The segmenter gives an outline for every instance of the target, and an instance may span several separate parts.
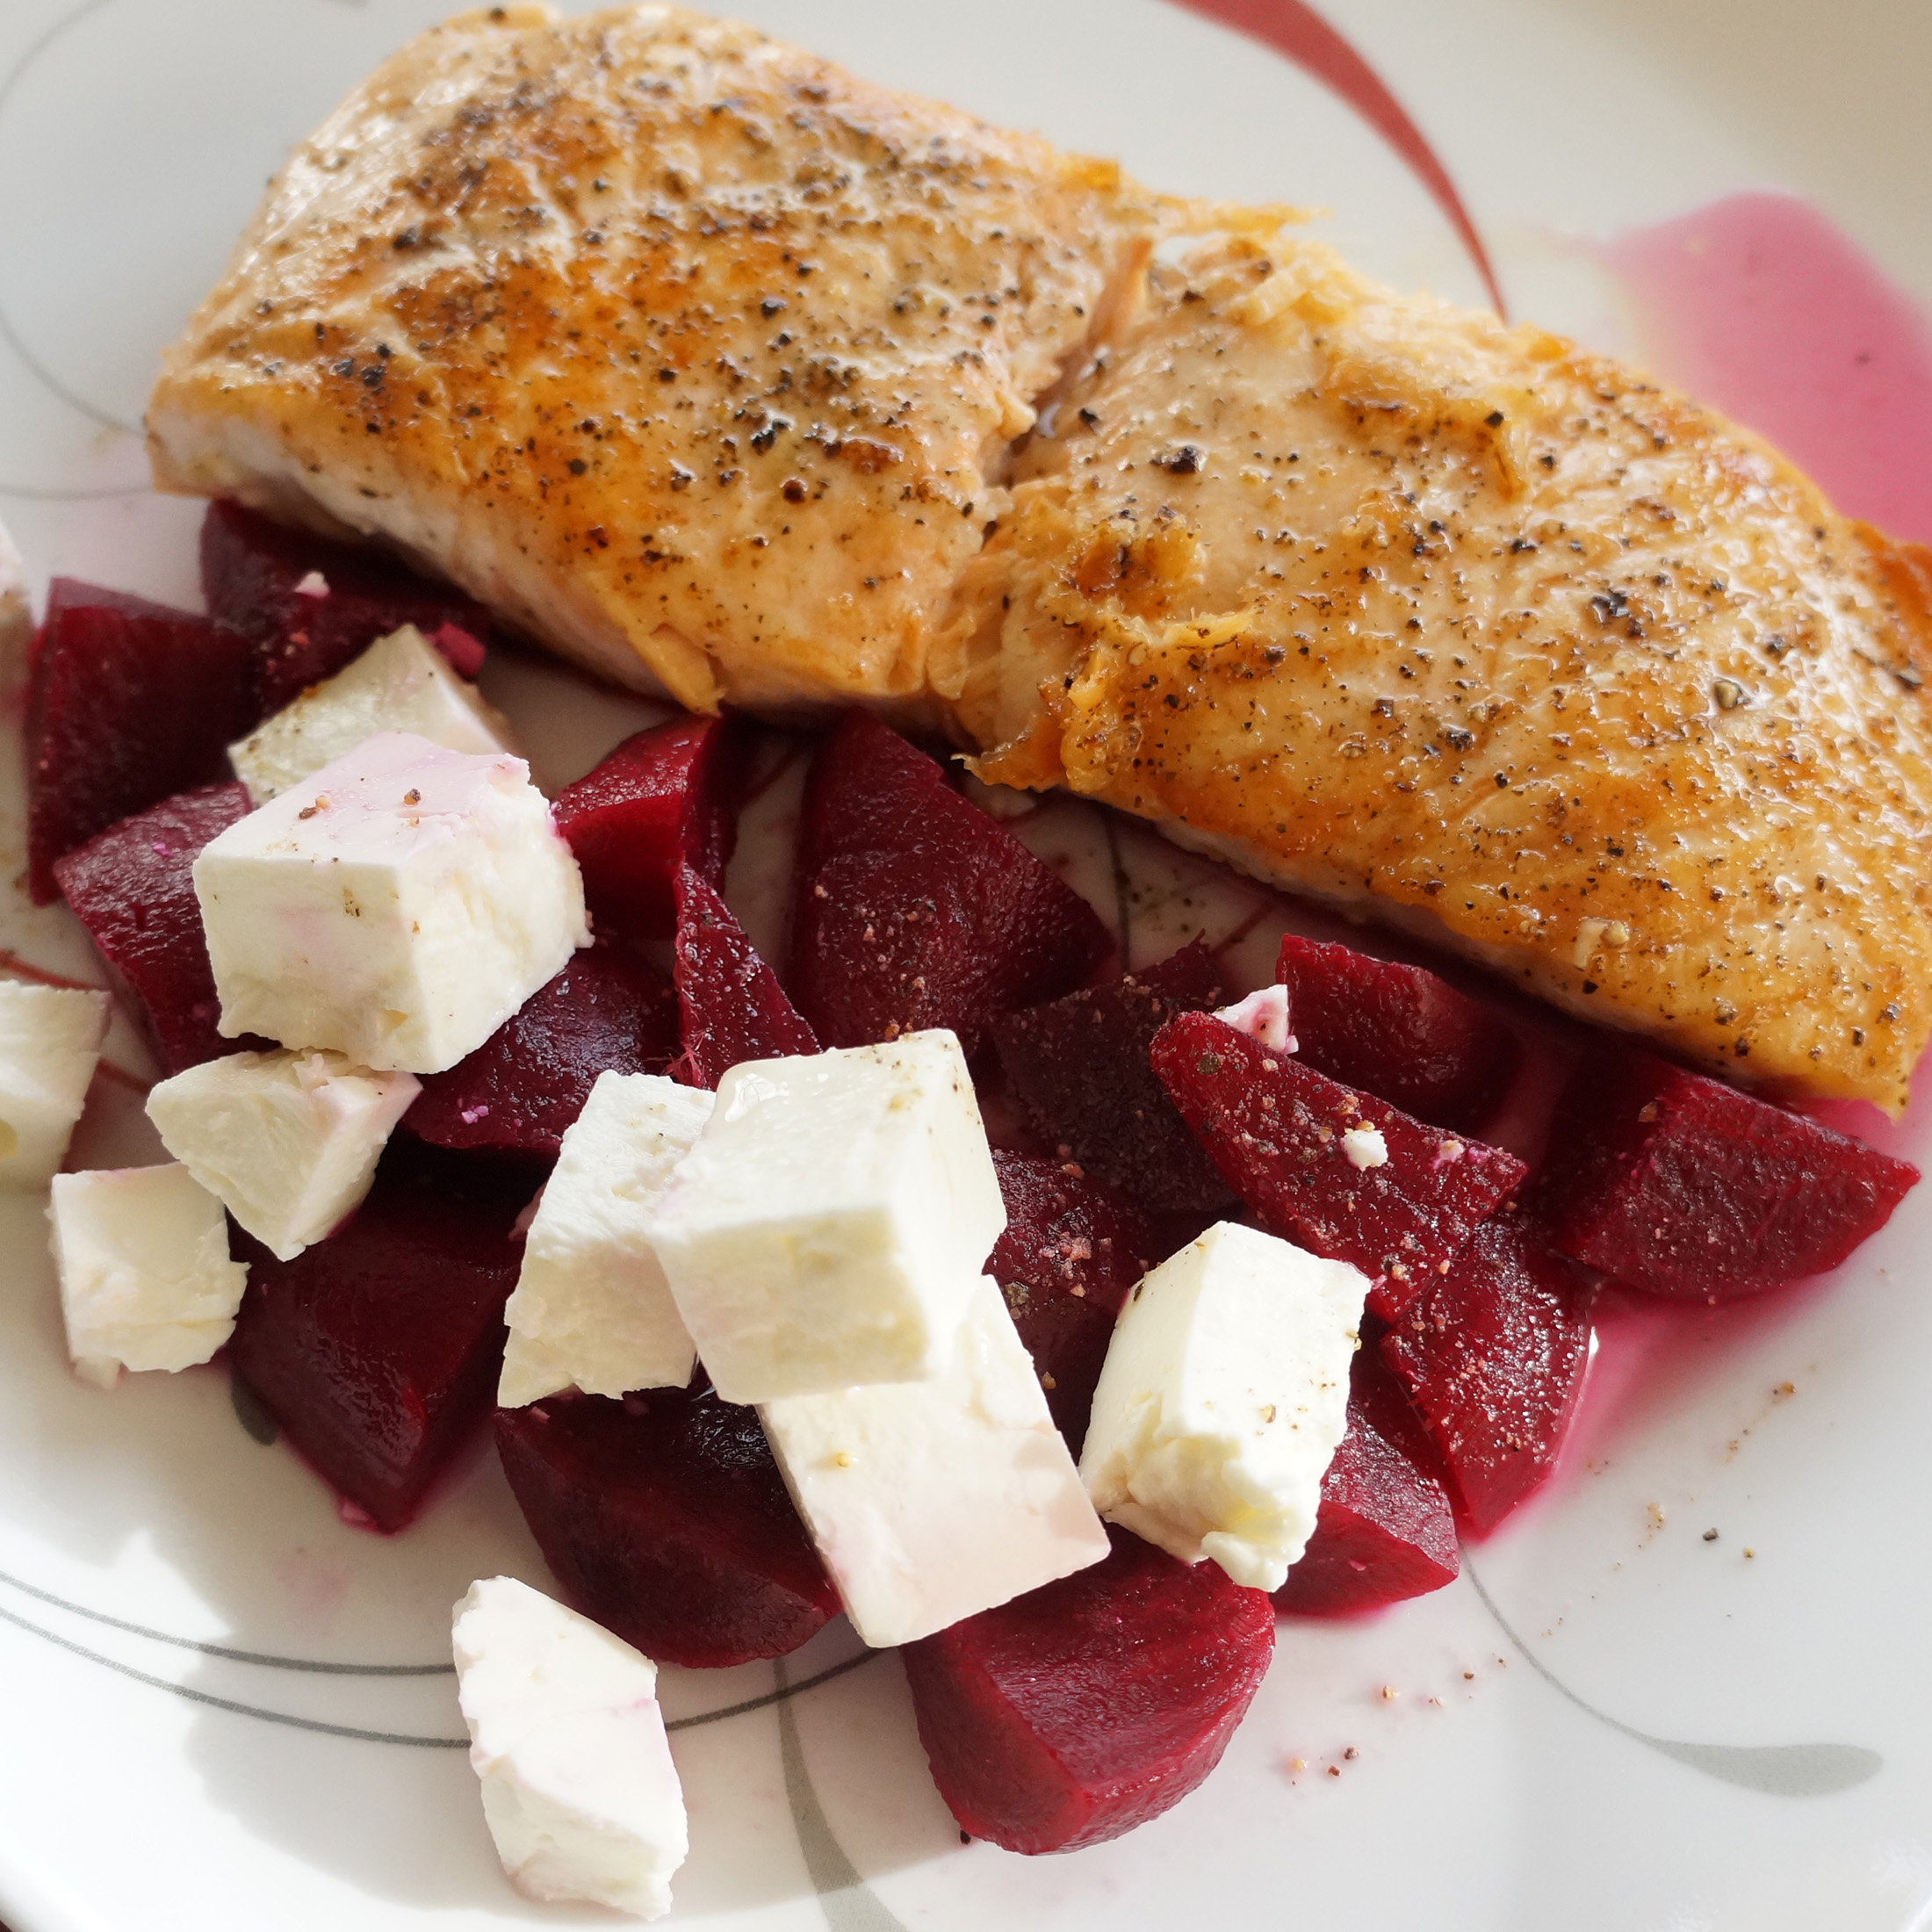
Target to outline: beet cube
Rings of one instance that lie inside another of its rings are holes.
[[[1590,1287],[1577,1269],[1553,1249],[1530,1215],[1516,1211],[1498,1215],[1478,1229],[1447,1272],[1426,1288],[1382,1339],[1381,1354],[1407,1390],[1441,1453],[1458,1515],[1472,1533],[1488,1533],[1550,1473],[1574,1413],[1589,1360]]]
[[[29,890],[37,904],[57,897],[54,861],[121,819],[189,789],[231,777],[225,748],[250,724],[248,640],[238,632],[205,618],[65,580],[55,580],[35,650],[28,693],[25,730]]]
[[[614,943],[602,939],[572,960],[481,1046],[452,1068],[427,1078],[404,1123],[422,1139],[446,1148],[496,1148],[555,1159],[564,1131],[575,1121],[600,1071],[663,1073],[678,1052],[678,1007],[672,988],[649,966]]]
[[[1400,1386],[1374,1352],[1359,1352],[1352,1368],[1347,1431],[1325,1474],[1315,1534],[1273,1600],[1278,1609],[1305,1615],[1334,1616],[1364,1612],[1442,1588],[1455,1579],[1460,1565],[1455,1524],[1438,1458]]]
[[[1122,1189],[1150,1213],[1217,1213],[1233,1200],[1232,1193],[1168,1098],[1152,1068],[1149,1049],[1160,1027],[1179,1013],[1212,1011],[1225,1000],[1219,971],[1204,941],[1197,939],[1163,962],[1105,986],[1082,991],[996,1019],[991,1029],[1008,1083],[1034,1128],[1049,1146],[1062,1147],[1088,1171]]]
[[[252,645],[254,713],[242,730],[280,710],[307,687],[341,671],[372,643],[404,624],[414,624],[450,654],[460,674],[473,679],[481,660],[476,639],[488,631],[490,618],[484,607],[452,588],[425,580],[386,551],[335,542],[278,524],[230,501],[210,504],[201,531],[199,572],[210,614],[244,634]],[[454,647],[436,636],[446,625],[456,627],[468,648]],[[318,573],[327,593],[314,595],[299,588]]]
[[[790,983],[804,1017],[828,1046],[857,1047],[926,1027],[952,1027],[970,1056],[977,1051],[995,1015],[1056,996],[1078,985],[1112,948],[1108,932],[1085,902],[1004,828],[948,787],[940,766],[869,714],[850,712],[821,747],[807,782],[801,826]]]
[[[495,1431],[506,1475],[543,1554],[575,1607],[656,1660],[692,1667],[724,1667],[795,1651],[840,1611],[840,1600],[789,1499],[754,1409],[724,1402],[706,1386],[687,1390],[653,1389],[616,1400],[568,1393],[526,1408],[498,1410]]]
[[[1155,1040],[1151,1059],[1167,1091],[1229,1184],[1264,1228],[1320,1256],[1350,1262],[1372,1279],[1368,1306],[1388,1322],[1453,1259],[1476,1225],[1515,1191],[1527,1170],[1508,1151],[1449,1135],[1267,1048],[1210,1014],[1187,1014],[1171,1021]],[[1380,1132],[1388,1157],[1380,1164],[1357,1166],[1344,1135],[1369,1129]]]
[[[919,1730],[941,1793],[964,1831],[1025,1854],[1069,1850],[1114,1838],[1167,1810],[1209,1775],[1258,1687],[1272,1653],[1274,1615],[1266,1594],[1235,1585],[1213,1561],[1188,1566],[1115,1527],[1106,1560],[903,1648]]]
[[[733,841],[746,754],[745,732],[732,719],[684,718],[635,734],[557,797],[555,810],[559,831],[571,846],[583,872],[588,905],[598,929],[638,941],[672,937],[676,921],[676,876],[681,867],[690,865],[715,888],[720,887]]]
[[[1714,1301],[1745,1295],[1835,1267],[1883,1225],[1919,1175],[1917,1169],[1819,1124],[1615,1041],[1604,1040],[1580,1063],[1558,1107],[1539,1197],[1558,1248],[1633,1287],[1673,1298]]]
[[[500,1170],[477,1157],[400,1160],[393,1149],[363,1205],[329,1236],[285,1264],[243,1234],[231,1236],[251,1271],[230,1350],[234,1371],[321,1475],[384,1531],[400,1529],[416,1514],[428,1484],[491,1409],[506,1335],[501,1310],[521,1270],[522,1244],[512,1231],[530,1189],[505,1186]]]
[[[1480,1127],[1501,1098],[1521,1060],[1521,1044],[1502,1020],[1423,968],[1381,960],[1341,946],[1287,934],[1281,943],[1276,978],[1288,989],[1291,1020],[1300,1057],[1321,1074],[1367,1092],[1429,1123],[1462,1131]]]
[[[191,876],[191,863],[205,844],[251,810],[245,787],[230,782],[185,794],[123,820],[55,863],[54,872],[61,891],[83,923],[166,1075],[240,1049],[271,1049],[275,1043],[250,1035],[225,1039],[217,1030],[220,1009]]]
[[[1119,1310],[1128,1293],[1156,1259],[1153,1236],[1142,1217],[1123,1196],[1081,1172],[1077,1167],[997,1150],[992,1155],[1007,1215],[1006,1223],[986,1268],[1000,1284],[1019,1333],[1039,1371],[1052,1417],[1077,1458],[1084,1443],[1092,1398]]]
[[[674,945],[674,977],[678,997],[682,1050],[671,1072],[687,1085],[713,1089],[729,1068],[744,1061],[815,1053],[819,1044],[715,889],[694,867],[685,866],[677,876],[677,934]]]

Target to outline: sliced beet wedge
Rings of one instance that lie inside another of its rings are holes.
[[[1438,1458],[1401,1388],[1374,1352],[1364,1351],[1354,1360],[1346,1432],[1325,1474],[1316,1532],[1283,1587],[1272,1594],[1276,1608],[1301,1615],[1335,1616],[1361,1613],[1443,1588],[1459,1575],[1460,1557],[1454,1517]]]
[[[1276,978],[1289,990],[1291,1021],[1300,1058],[1320,1073],[1375,1095],[1424,1121],[1459,1131],[1478,1129],[1493,1111],[1521,1061],[1521,1047],[1515,1034],[1501,1019],[1423,968],[1374,958],[1344,946],[1287,934],[1281,943]]]
[[[664,1073],[679,1049],[678,1006],[674,991],[655,970],[621,947],[602,939],[581,951],[479,1048],[447,1071],[429,1077],[405,1117],[405,1126],[422,1139],[449,1149],[493,1148],[555,1159],[563,1134],[577,1117],[600,1071]]]
[[[248,638],[252,647],[254,714],[242,730],[280,710],[307,687],[341,671],[373,642],[405,624],[413,624],[446,652],[461,675],[473,680],[482,660],[478,639],[487,633],[491,619],[484,607],[452,588],[425,580],[385,551],[337,543],[281,525],[230,501],[212,503],[201,527],[201,586],[211,614]],[[455,629],[455,639],[437,637],[445,625]]]
[[[1122,1195],[1085,1175],[1078,1166],[998,1150],[992,1155],[1007,1215],[1007,1224],[993,1250],[987,1269],[1000,1285],[1019,1332],[1039,1373],[1052,1417],[1077,1458],[1084,1441],[1093,1395],[1120,1308],[1133,1287],[1157,1258],[1150,1228]]]
[[[1152,1068],[1149,1049],[1160,1027],[1179,1013],[1211,1011],[1225,1000],[1219,970],[1204,942],[1198,939],[1159,963],[1114,982],[998,1017],[990,1029],[1010,1087],[1042,1140],[1128,1193],[1150,1214],[1215,1214],[1233,1200],[1232,1193],[1171,1102]]]
[[[681,1055],[670,1071],[688,1085],[714,1088],[728,1069],[744,1061],[815,1053],[819,1043],[717,890],[693,866],[681,869],[677,879],[677,935],[674,943],[674,975],[681,1015]]]
[[[1265,1228],[1316,1254],[1352,1263],[1371,1278],[1369,1308],[1386,1322],[1442,1272],[1481,1222],[1513,1194],[1528,1170],[1510,1152],[1425,1126],[1377,1099],[1340,1085],[1208,1014],[1187,1014],[1171,1021],[1156,1039],[1151,1058],[1164,1087],[1229,1183]],[[1381,1135],[1382,1160],[1373,1143],[1344,1136]]]
[[[231,777],[225,748],[251,724],[249,640],[224,624],[122,594],[57,578],[35,650],[28,693],[25,732],[29,890],[36,903],[49,904],[58,894],[54,862],[119,820],[190,789],[216,783]]]
[[[1441,1454],[1459,1517],[1477,1536],[1490,1531],[1550,1474],[1574,1413],[1589,1362],[1590,1287],[1578,1270],[1549,1245],[1532,1217],[1519,1210],[1499,1215],[1480,1227],[1449,1270],[1414,1301],[1381,1340],[1381,1355],[1407,1391]]]
[[[1812,1121],[1607,1039],[1585,1056],[1560,1102],[1538,1193],[1558,1248],[1634,1288],[1677,1299],[1720,1301],[1835,1268],[1884,1223],[1919,1176],[1917,1169]]]
[[[191,869],[202,847],[250,811],[248,792],[237,782],[184,794],[123,820],[57,861],[54,871],[61,891],[88,932],[166,1075],[202,1062],[244,1049],[263,1050],[275,1044],[254,1036],[223,1038],[217,1030],[220,1011]]]
[[[400,1530],[415,1515],[429,1482],[491,1409],[506,1336],[501,1310],[520,1271],[523,1244],[512,1234],[530,1187],[506,1185],[500,1170],[482,1156],[407,1158],[407,1147],[393,1148],[365,1202],[329,1236],[285,1264],[245,1236],[234,1236],[251,1272],[231,1347],[233,1370],[320,1474],[381,1530]]]
[[[754,1409],[724,1402],[706,1387],[690,1390],[653,1389],[616,1400],[568,1393],[527,1408],[498,1410],[495,1432],[506,1474],[539,1547],[575,1607],[656,1660],[703,1669],[784,1655],[807,1640],[840,1610],[840,1602],[789,1499]]]
[[[905,1647],[902,1654],[920,1736],[941,1795],[965,1832],[1019,1853],[1070,1850],[1116,1837],[1168,1809],[1209,1775],[1258,1687],[1272,1653],[1275,1618],[1266,1594],[1235,1585],[1213,1561],[1187,1566],[1116,1527],[1105,1561]]]
[[[869,714],[851,712],[821,746],[807,783],[802,819],[789,982],[804,1015],[828,1046],[857,1047],[926,1027],[951,1027],[970,1056],[978,1049],[995,1015],[1057,996],[1078,985],[1112,948],[1107,929],[1078,895],[996,822],[951,789],[936,763]]]

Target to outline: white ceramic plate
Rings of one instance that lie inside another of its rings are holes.
[[[1598,1365],[1578,1448],[1548,1492],[1478,1550],[1452,1590],[1358,1625],[1283,1624],[1276,1667],[1222,1766],[1200,1793],[1122,1842],[1032,1862],[961,1842],[925,1774],[898,1664],[885,1655],[778,1701],[770,1695],[857,1654],[841,1624],[780,1669],[666,1674],[695,1847],[676,1888],[680,1919],[781,1932],[1329,1923],[1373,1932],[1920,1932],[1932,1924],[1932,1659],[1922,1365],[1932,1359],[1932,1192],[1921,1190],[1837,1280],[1764,1305],[1629,1330]],[[446,1647],[449,1604],[480,1573],[549,1581],[493,1464],[479,1460],[411,1534],[388,1542],[349,1529],[305,1470],[243,1432],[218,1372],[137,1379],[104,1397],[66,1374],[37,1201],[5,1201],[0,1220],[0,1911],[18,1932],[322,1932],[609,1921],[525,1906],[499,1878],[461,1749]],[[196,508],[152,498],[133,430],[156,352],[213,276],[270,167],[366,68],[439,10],[435,0],[4,0],[0,55],[0,503],[38,585],[56,570],[191,602]],[[1515,307],[1612,350],[1625,347],[1615,292],[1583,242],[1750,185],[1803,191],[1932,305],[1932,11],[1913,1],[1331,0],[1330,13],[1415,113],[1462,192]],[[1339,242],[1370,269],[1474,301],[1481,287],[1443,213],[1375,131],[1287,61],[1160,0],[750,0],[739,11],[864,70],[1108,154],[1161,186],[1327,205]],[[635,707],[508,660],[496,694],[532,718],[541,776],[567,779],[634,725]],[[1144,898],[1139,957],[1195,921],[1229,932],[1256,901],[1148,840],[1127,840]],[[10,905],[0,942],[43,966],[89,975],[89,951],[66,917]],[[84,1127],[83,1160],[150,1157],[137,1112],[109,1093]],[[1091,854],[1099,821],[1071,807],[1028,822],[1040,843]],[[1887,1143],[1927,1161],[1932,1132],[1921,1112]],[[17,803],[0,819],[7,876],[19,866]]]

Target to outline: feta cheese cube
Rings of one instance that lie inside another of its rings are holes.
[[[875,1046],[740,1064],[724,1077],[712,1117],[662,1198],[654,1242],[673,1294],[720,1396],[733,1402],[757,1402],[861,1384],[914,1381],[942,1374],[974,1284],[1005,1224],[1005,1208],[963,1055],[954,1034],[937,1028]]]
[[[0,1185],[32,1188],[45,1186],[59,1166],[82,1110],[112,1013],[106,993],[0,981]]]
[[[760,1417],[795,1502],[863,1642],[877,1647],[909,1642],[1102,1560],[1110,1548],[1105,1530],[1087,1497],[997,1282],[984,1277],[973,1281],[967,1310],[941,1377],[934,1381],[866,1386],[768,1402]]]
[[[1280,1587],[1315,1527],[1323,1477],[1344,1431],[1350,1371],[1368,1281],[1352,1265],[1319,1258],[1273,1236],[1224,1222],[1146,1275],[1121,1309],[1094,1398],[1080,1471],[1099,1513],[1187,1562],[1213,1558],[1236,1583],[1272,1591]]]
[[[426,1073],[444,1071],[479,1045],[589,941],[580,873],[522,761],[504,754],[466,757],[406,733],[376,736],[219,834],[198,856],[192,871],[227,1036],[259,1032],[292,1049],[330,1049],[368,1068]]]
[[[1291,1030],[1287,987],[1274,983],[1257,990],[1233,1005],[1216,1011],[1215,1017],[1273,1050],[1287,1053],[1296,1052],[1299,1044]]]
[[[414,625],[406,625],[378,640],[336,675],[316,684],[229,749],[230,763],[258,807],[381,732],[404,732],[458,753],[487,755],[509,750],[508,724]]]
[[[146,1108],[167,1150],[226,1207],[242,1227],[284,1262],[325,1236],[365,1197],[390,1132],[420,1090],[420,1082],[408,1073],[370,1071],[335,1052],[238,1053],[194,1066],[152,1088]]]
[[[518,1283],[504,1311],[509,1331],[498,1396],[501,1407],[518,1407],[568,1387],[609,1397],[643,1388],[685,1386],[693,1373],[697,1351],[672,1297],[650,1236],[658,1200],[711,1114],[715,1096],[660,1076],[601,1073],[579,1117],[563,1135],[559,1156],[528,1232]]]
[[[655,1691],[655,1663],[597,1625],[510,1577],[478,1581],[454,1609],[452,1643],[462,1712],[472,1740],[470,1759],[481,1781],[484,1813],[506,1873],[521,1892],[538,1900],[588,1900],[652,1920],[670,1909],[670,1880],[688,1853],[688,1824],[683,1799]]]
[[[68,1350],[78,1376],[102,1388],[113,1388],[122,1369],[176,1371],[210,1359],[231,1335],[249,1271],[229,1258],[227,1222],[220,1201],[198,1185],[183,1164],[55,1175],[52,1186],[50,1220]]]

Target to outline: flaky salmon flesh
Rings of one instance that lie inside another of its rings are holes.
[[[1932,555],[1839,516],[1788,461],[1708,410],[1548,335],[1375,285],[1269,212],[1205,207],[1144,191],[1114,168],[866,83],[745,28],[654,5],[559,21],[536,7],[465,16],[420,38],[380,68],[293,156],[162,375],[148,417],[157,483],[386,542],[488,602],[542,642],[632,688],[794,717],[856,702],[951,734],[990,780],[1074,789],[1264,878],[1422,933],[1589,1019],[1646,1034],[1686,1062],[1787,1095],[1863,1097],[1897,1112],[1931,1027]]]

